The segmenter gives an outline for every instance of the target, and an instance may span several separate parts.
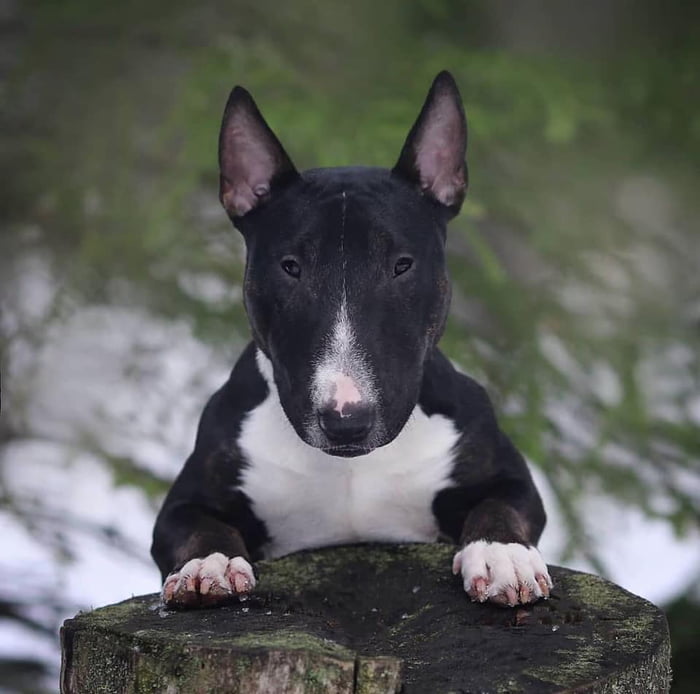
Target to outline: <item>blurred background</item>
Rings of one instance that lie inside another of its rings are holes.
[[[616,1],[398,0],[374,1],[172,0],[0,0],[0,351],[3,390],[0,428],[0,691],[55,692],[59,659],[58,626],[76,611],[159,589],[158,574],[148,555],[152,523],[163,493],[189,453],[202,405],[223,380],[249,335],[241,300],[242,242],[218,205],[217,136],[223,106],[234,83],[248,87],[299,168],[350,164],[393,165],[435,73],[448,67],[460,84],[469,120],[471,186],[466,206],[448,234],[455,300],[443,347],[463,368],[487,385],[507,430],[531,462],[551,517],[541,545],[548,561],[600,573],[667,609],[672,630],[676,692],[698,691],[693,672],[700,642],[700,42],[700,4],[652,0]]]

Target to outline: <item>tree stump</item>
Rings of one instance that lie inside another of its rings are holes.
[[[599,577],[551,566],[555,586],[551,598],[526,608],[507,608],[471,603],[450,570],[454,548],[446,545],[358,545],[317,550],[259,563],[259,584],[250,599],[218,608],[189,611],[165,610],[156,594],[138,597],[67,619],[61,630],[63,657],[61,689],[64,694],[133,693],[285,693],[484,692],[665,692],[670,684],[670,644],[664,613],[648,602]]]

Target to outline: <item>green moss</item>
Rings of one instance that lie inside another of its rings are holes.
[[[567,591],[572,598],[578,599],[583,603],[587,605],[600,608],[611,609],[617,612],[621,607],[638,598],[622,590],[617,586],[595,575],[580,573],[567,576]]]
[[[334,555],[327,557],[326,561],[321,565],[314,555],[297,554],[277,560],[263,561],[258,564],[260,579],[257,590],[285,594],[294,594],[302,590],[317,590],[323,581],[323,576],[341,563],[340,558]]]
[[[85,621],[96,627],[102,625],[111,627],[126,622],[132,618],[143,614],[144,602],[149,602],[149,598],[153,599],[149,606],[154,607],[160,603],[160,598],[156,593],[151,596],[147,596],[137,599],[126,600],[122,602],[91,610],[78,613],[74,619],[77,621]]]
[[[431,545],[415,544],[392,547],[390,551],[369,551],[366,545],[354,545],[311,552],[302,552],[278,559],[260,562],[258,566],[260,574],[258,590],[286,594],[295,594],[301,591],[318,590],[335,575],[344,570],[354,562],[361,562],[372,567],[377,572],[388,570],[396,561],[399,554],[404,560],[422,564],[425,570],[445,574],[450,568],[454,547],[450,545],[435,544]]]
[[[391,657],[361,658],[357,660],[356,667],[355,694],[383,694],[399,690],[401,682],[402,663],[399,659]]]
[[[510,678],[502,682],[495,683],[495,691],[498,694],[514,694],[523,690],[514,678]]]
[[[423,563],[427,569],[443,572],[450,569],[453,556],[456,548],[450,544],[414,544],[406,546],[403,550],[408,558]]]
[[[592,651],[586,647],[581,649],[581,653],[574,651],[577,657],[568,663],[560,664],[556,667],[541,667],[526,669],[524,673],[533,677],[539,681],[551,683],[563,687],[575,686],[580,687],[583,681],[595,682],[594,688],[589,689],[597,694],[627,694],[631,692],[640,692],[649,691],[668,692],[670,687],[671,671],[669,666],[670,658],[670,644],[665,642],[657,652],[621,672],[603,674],[603,670],[592,661],[599,660],[603,653],[596,649]]]
[[[251,634],[247,637],[230,641],[219,649],[208,646],[204,651],[198,648],[166,647],[150,649],[135,658],[134,692],[166,691],[169,685],[177,691],[229,691],[231,681],[244,691],[248,682],[252,687],[259,681],[261,671],[275,672],[275,649],[283,650],[287,653],[281,666],[288,669],[290,687],[297,685],[305,692],[324,692],[341,680],[352,680],[354,665],[354,654],[346,649],[304,633],[288,631],[269,634]],[[230,651],[232,644],[245,647],[251,646],[251,653],[244,650]],[[298,652],[297,656],[289,656],[289,651]]]
[[[616,636],[624,650],[631,652],[635,651],[640,652],[648,650],[649,642],[654,633],[658,634],[662,625],[657,623],[652,614],[641,614],[640,615],[629,617],[622,623]]]
[[[559,649],[554,651],[556,666],[541,666],[525,669],[524,673],[542,681],[550,682],[560,686],[568,687],[595,680],[604,670],[602,663],[604,655],[604,647],[594,644],[575,643],[581,639],[571,637],[572,649]]]
[[[328,639],[320,638],[306,632],[292,629],[283,629],[270,632],[251,632],[245,635],[230,640],[228,644],[233,646],[266,649],[305,650],[316,653],[341,658],[354,659],[355,655],[352,651]]]
[[[432,603],[427,602],[411,613],[407,615],[399,622],[392,627],[389,630],[392,635],[398,635],[405,629],[412,629],[414,621],[424,613],[433,607]],[[416,642],[418,642],[424,638],[429,638],[429,633],[422,634],[416,633],[413,637]]]
[[[664,624],[659,612],[648,603],[649,610],[639,610],[642,599],[596,576],[579,573],[569,573],[566,577],[562,588],[572,599],[580,601],[591,614],[605,615],[606,631],[599,630],[587,637],[572,634],[566,637],[572,647],[554,650],[556,666],[540,665],[525,669],[524,673],[538,680],[566,687],[597,681],[595,692],[623,692],[635,690],[633,685],[638,684],[640,692],[649,682],[662,682],[668,680],[668,642]],[[611,648],[624,653],[631,661],[640,654],[650,654],[633,668],[624,669],[622,674],[610,675],[608,659]],[[609,684],[599,680],[611,679]]]

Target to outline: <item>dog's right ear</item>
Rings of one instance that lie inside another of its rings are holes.
[[[248,91],[237,85],[232,91],[227,102],[223,117],[219,140],[220,201],[231,218],[243,216],[268,198],[275,187],[287,182],[299,175],[278,139],[265,121]]]

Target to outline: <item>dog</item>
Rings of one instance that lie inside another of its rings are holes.
[[[452,542],[457,546],[452,567],[472,600],[512,606],[548,597],[553,582],[536,545],[545,524],[544,508],[523,458],[499,427],[486,390],[454,367],[437,347],[446,322],[451,293],[445,260],[446,226],[461,208],[467,186],[467,126],[458,86],[448,71],[439,73],[392,169],[357,167],[313,169],[299,173],[246,90],[235,86],[226,105],[219,138],[220,200],[230,219],[243,235],[247,251],[243,296],[253,338],[238,360],[227,382],[208,402],[201,417],[194,450],[167,495],[155,525],[152,552],[164,580],[162,596],[166,605],[184,608],[216,605],[252,591],[256,583],[252,562],[305,549],[356,542]]]

